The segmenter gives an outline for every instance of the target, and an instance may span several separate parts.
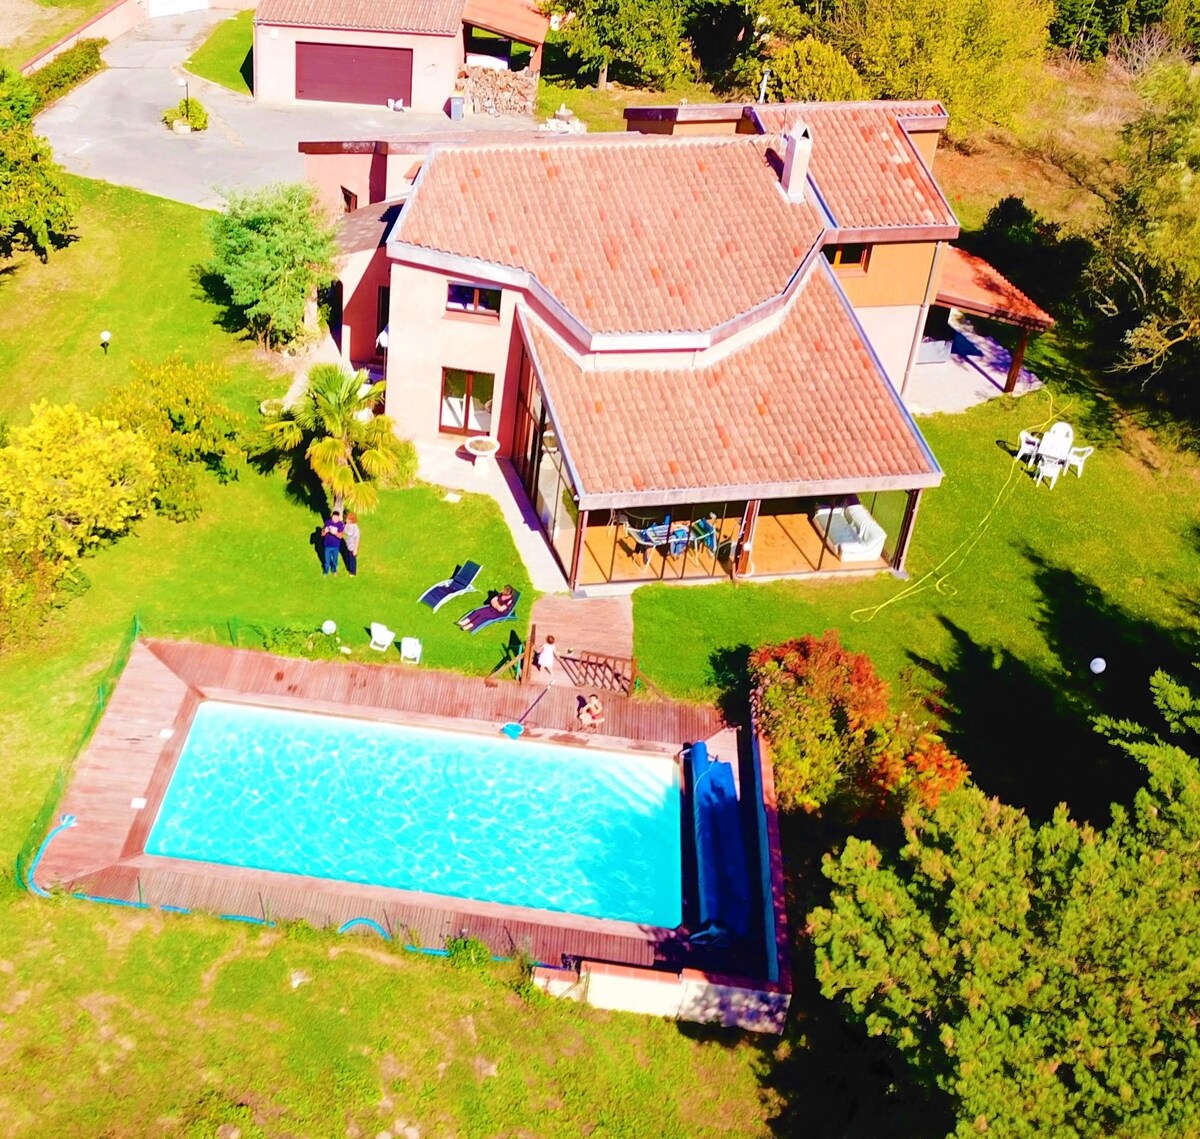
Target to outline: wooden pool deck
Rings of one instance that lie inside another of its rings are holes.
[[[715,708],[606,695],[606,735],[585,735],[575,730],[576,692],[504,683],[488,688],[482,679],[412,667],[299,660],[246,650],[150,639],[138,641],[68,788],[60,810],[78,820],[51,840],[36,871],[36,884],[121,902],[202,911],[260,921],[302,919],[319,926],[339,926],[356,918],[368,918],[408,944],[440,949],[450,937],[465,932],[486,942],[498,956],[522,952],[551,965],[572,957],[634,965],[677,962],[688,955],[685,927],[674,930],[251,869],[151,856],[143,848],[175,767],[197,705],[207,698],[494,734],[504,722],[522,721],[527,737],[573,746],[676,755],[686,742],[730,738]]]

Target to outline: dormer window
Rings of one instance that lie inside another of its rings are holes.
[[[459,312],[498,317],[500,312],[502,289],[464,283],[449,283],[446,306],[448,312]]]
[[[837,270],[854,270],[860,272],[867,272],[871,246],[864,243],[847,244],[828,246],[824,247],[824,254],[828,262]]]

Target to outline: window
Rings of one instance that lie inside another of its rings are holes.
[[[462,283],[451,283],[448,287],[446,307],[448,311],[466,312],[499,317],[501,300],[501,289]]]
[[[487,434],[491,431],[495,375],[446,367],[443,371],[442,396],[439,429],[443,432],[470,436]]]
[[[342,185],[341,190],[344,208],[343,212],[348,213],[355,212],[358,208],[358,194]]]
[[[867,272],[870,250],[870,246],[858,243],[829,246],[824,248],[824,253],[827,260],[836,269],[853,269],[863,272]]]

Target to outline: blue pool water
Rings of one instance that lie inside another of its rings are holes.
[[[200,705],[145,849],[151,854],[313,876],[670,927],[681,922],[680,795],[676,766],[668,756],[624,754],[207,701]]]

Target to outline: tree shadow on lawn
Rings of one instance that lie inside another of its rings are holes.
[[[1005,649],[981,644],[949,619],[940,619],[955,643],[949,663],[937,663],[910,652],[910,659],[939,684],[945,739],[971,768],[972,778],[983,790],[1027,811],[1036,820],[1048,819],[1059,802],[1067,803],[1075,817],[1106,826],[1112,802],[1128,803],[1145,780],[1139,766],[1094,731],[1093,718],[1101,713],[1154,726],[1161,722],[1149,693],[1148,680],[1157,667],[1182,676],[1189,675],[1197,643],[1183,631],[1169,630],[1131,613],[1110,599],[1092,582],[1027,550],[1025,555],[1035,567],[1034,579],[1043,598],[1037,622],[1059,666],[1029,664]],[[1089,662],[1103,658],[1106,669],[1094,675]]]
[[[917,1083],[905,1058],[886,1040],[869,1037],[861,1026],[848,1022],[838,1004],[821,996],[811,945],[804,931],[809,911],[829,902],[829,886],[820,869],[823,855],[843,846],[849,833],[872,841],[882,850],[895,853],[902,840],[901,828],[895,819],[859,819],[852,822],[794,812],[780,815],[780,841],[786,882],[788,917],[792,948],[793,998],[785,1037],[756,1036],[680,1022],[678,1031],[693,1039],[735,1047],[751,1041],[759,1053],[754,1066],[769,1108],[772,1133],[781,1136],[805,1135],[818,1139],[939,1139],[954,1128],[954,1116],[948,1098]],[[748,644],[714,650],[709,657],[711,679],[720,691],[716,702],[727,722],[745,728],[749,723]]]
[[[252,441],[247,461],[250,466],[261,475],[268,476],[282,470],[284,474],[285,493],[289,501],[301,506],[323,519],[329,515],[330,503],[323,485],[314,473],[305,456],[303,447],[288,452],[276,448],[264,432],[262,437]]]
[[[235,304],[224,279],[205,265],[192,265],[191,274],[198,290],[198,298],[216,306],[218,310],[212,322],[225,333],[236,336],[240,334],[240,339],[247,340],[255,339],[248,326],[244,307]]]

